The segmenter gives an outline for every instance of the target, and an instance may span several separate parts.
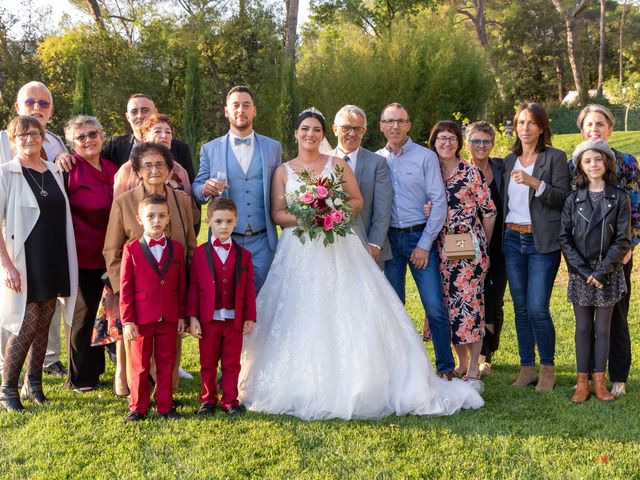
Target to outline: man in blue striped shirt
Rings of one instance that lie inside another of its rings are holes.
[[[385,274],[402,301],[405,302],[405,282],[407,264],[416,283],[429,323],[435,351],[437,373],[450,380],[455,366],[451,349],[451,333],[448,315],[444,304],[438,254],[435,242],[444,224],[447,213],[447,200],[437,157],[434,152],[413,142],[408,135],[411,125],[407,110],[396,102],[385,107],[381,115],[380,128],[387,140],[387,145],[376,153],[386,158],[392,182],[393,196],[391,220],[388,236],[393,258],[385,263]],[[429,202],[433,205],[429,217],[425,218],[423,206]]]

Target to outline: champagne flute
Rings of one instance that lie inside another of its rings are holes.
[[[221,188],[221,192],[225,189],[229,187],[226,183],[226,173],[227,172],[218,170],[216,173],[215,177],[218,182],[221,183],[220,190]]]

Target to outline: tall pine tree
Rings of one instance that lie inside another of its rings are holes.
[[[201,97],[201,84],[199,64],[199,59],[195,50],[191,50],[188,54],[185,76],[185,87],[184,110],[183,122],[184,138],[190,149],[196,171],[199,169],[199,158],[197,154],[198,145],[203,135],[202,130],[202,117],[200,109]]]
[[[79,61],[76,67],[76,76],[75,91],[73,101],[72,115],[77,115],[81,114],[88,115],[93,115],[93,110],[90,92],[91,74],[89,65],[83,61]]]

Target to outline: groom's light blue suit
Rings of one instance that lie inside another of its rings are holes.
[[[277,233],[270,214],[270,189],[273,172],[280,165],[282,156],[280,143],[268,137],[256,133],[254,152],[246,174],[242,169],[231,147],[228,134],[213,140],[202,146],[200,154],[200,168],[192,186],[193,195],[201,204],[209,200],[202,195],[202,190],[206,181],[215,177],[218,171],[225,173],[229,188],[223,192],[222,196],[230,198],[235,202],[238,212],[238,223],[234,231],[234,239],[252,253],[256,291],[260,289],[265,280],[274,255],[277,243]]]

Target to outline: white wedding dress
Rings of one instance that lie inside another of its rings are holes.
[[[448,382],[436,376],[421,339],[397,295],[355,234],[337,238],[334,244],[324,247],[321,238],[301,243],[289,227],[281,235],[274,260],[265,283],[257,299],[257,322],[254,332],[244,338],[239,387],[241,400],[250,410],[278,414],[290,414],[306,420],[337,418],[381,418],[391,414],[450,415],[462,408],[480,408],[484,401],[471,386],[460,380]],[[294,193],[301,185],[296,173],[287,165],[287,193]],[[332,173],[330,160],[325,167],[323,175]]]

